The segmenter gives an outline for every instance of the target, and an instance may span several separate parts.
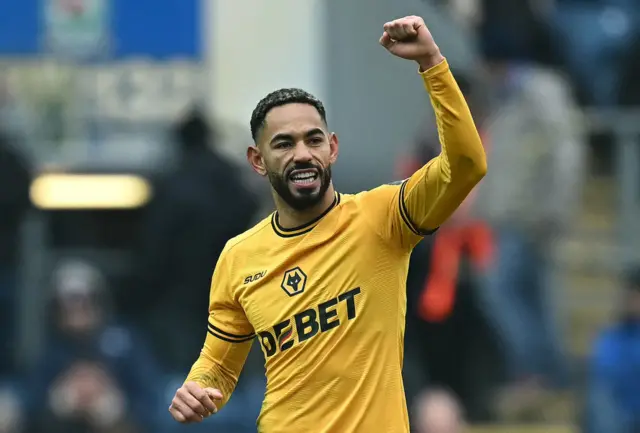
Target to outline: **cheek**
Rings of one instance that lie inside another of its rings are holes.
[[[323,167],[327,167],[333,163],[331,153],[329,148],[327,147],[325,150],[323,147],[323,149],[319,151],[315,154],[315,158]]]
[[[286,164],[283,159],[275,158],[268,158],[270,159],[265,158],[263,161],[265,169],[269,172],[281,174],[285,170]]]

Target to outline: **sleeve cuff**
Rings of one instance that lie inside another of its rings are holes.
[[[418,70],[419,73],[425,81],[433,77],[449,71],[450,70],[448,62],[446,58],[441,61],[441,62],[425,71]]]

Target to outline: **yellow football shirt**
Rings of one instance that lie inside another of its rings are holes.
[[[443,152],[404,182],[383,186],[356,195],[336,194],[332,206],[313,222],[289,231],[280,226],[276,212],[245,233],[229,241],[219,259],[212,279],[208,333],[203,350],[187,379],[221,390],[227,400],[232,392],[253,341],[258,341],[265,357],[267,389],[258,424],[260,433],[373,433],[409,433],[409,424],[402,379],[403,347],[406,306],[405,287],[410,254],[415,244],[449,217],[486,172],[484,151],[468,108],[445,61],[422,74],[436,113]]]

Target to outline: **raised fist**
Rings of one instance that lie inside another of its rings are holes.
[[[435,42],[423,19],[417,16],[409,16],[388,22],[383,27],[384,31],[379,42],[384,47],[392,54],[398,57],[409,60],[413,60],[419,63],[423,71],[439,63],[444,59],[440,52],[439,48]]]

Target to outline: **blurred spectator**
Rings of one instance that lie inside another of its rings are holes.
[[[451,393],[443,389],[437,389],[433,390],[428,390],[422,393],[417,400],[415,407],[413,424],[415,427],[415,433],[462,433],[466,428],[462,409],[456,397]]]
[[[486,313],[503,343],[506,359],[508,379],[515,392],[507,392],[500,407],[513,415],[530,403],[520,403],[520,397],[537,395],[540,388],[566,389],[569,384],[568,364],[563,350],[562,329],[557,322],[555,293],[560,292],[553,265],[554,242],[566,232],[578,210],[585,159],[581,132],[577,126],[576,108],[567,83],[554,71],[540,66],[501,59],[488,59],[489,80],[487,88],[493,97],[492,111],[487,120],[488,162],[492,169],[478,189],[478,211],[492,226],[496,241],[496,261],[487,285],[481,294]]]
[[[218,257],[227,241],[247,229],[257,209],[257,202],[253,196],[242,184],[240,170],[222,156],[215,148],[215,138],[203,113],[195,108],[177,124],[174,134],[180,148],[179,167],[158,185],[157,195],[149,210],[142,252],[142,276],[135,291],[129,299],[132,316],[141,320],[150,331],[155,346],[172,373],[185,374],[198,356],[206,335],[207,310],[212,272]]]
[[[20,256],[20,240],[19,236],[22,220],[29,206],[30,175],[26,162],[17,148],[10,143],[8,138],[0,131],[0,300],[0,358],[0,377],[13,373],[13,356],[16,352],[15,340],[16,336],[16,321],[18,264]]]
[[[591,363],[587,401],[587,433],[640,433],[640,268],[637,268],[627,276],[620,306],[620,315],[615,324],[603,330],[595,345]]]
[[[405,388],[410,405],[416,397],[418,391],[428,385],[445,384],[457,393],[471,420],[486,420],[491,410],[488,397],[495,387],[500,366],[495,336],[478,307],[478,292],[482,292],[493,255],[493,241],[490,227],[480,219],[475,211],[475,193],[472,194],[448,222],[441,227],[435,235],[420,243],[412,253],[407,284],[407,325],[405,337],[406,354],[404,368]],[[413,156],[400,161],[399,178],[405,178],[438,154],[441,148],[435,121],[426,121],[419,130]],[[456,76],[462,92],[466,97],[482,136],[484,131],[483,121],[486,111],[486,99],[478,82],[458,72]]]
[[[32,431],[46,433],[124,433],[146,431],[154,431],[154,421],[158,412],[159,374],[155,361],[145,349],[145,345],[131,328],[120,323],[110,308],[109,295],[102,276],[93,266],[80,261],[72,261],[59,266],[54,275],[52,322],[43,356],[30,376],[30,385],[28,403]]]
[[[634,38],[638,33],[638,28],[640,7],[636,0],[558,0],[552,20],[558,46],[563,56],[564,63],[576,83],[582,102],[588,105],[611,106],[617,103],[616,99],[621,80],[623,63]]]
[[[423,320],[437,322],[445,320],[451,313],[453,309],[458,276],[463,266],[463,262],[469,262],[474,272],[480,275],[484,274],[489,267],[493,251],[492,236],[489,227],[475,215],[473,203],[477,193],[473,191],[462,205],[438,232],[433,241],[433,253],[430,257],[429,273],[416,303],[419,314]],[[408,178],[418,169],[440,153],[441,146],[435,121],[424,122],[419,132],[414,156],[406,161],[400,169],[401,178]],[[483,136],[483,120],[486,113],[486,101],[480,90],[478,83],[468,79],[463,74],[456,74],[459,85],[467,100],[481,134]]]

